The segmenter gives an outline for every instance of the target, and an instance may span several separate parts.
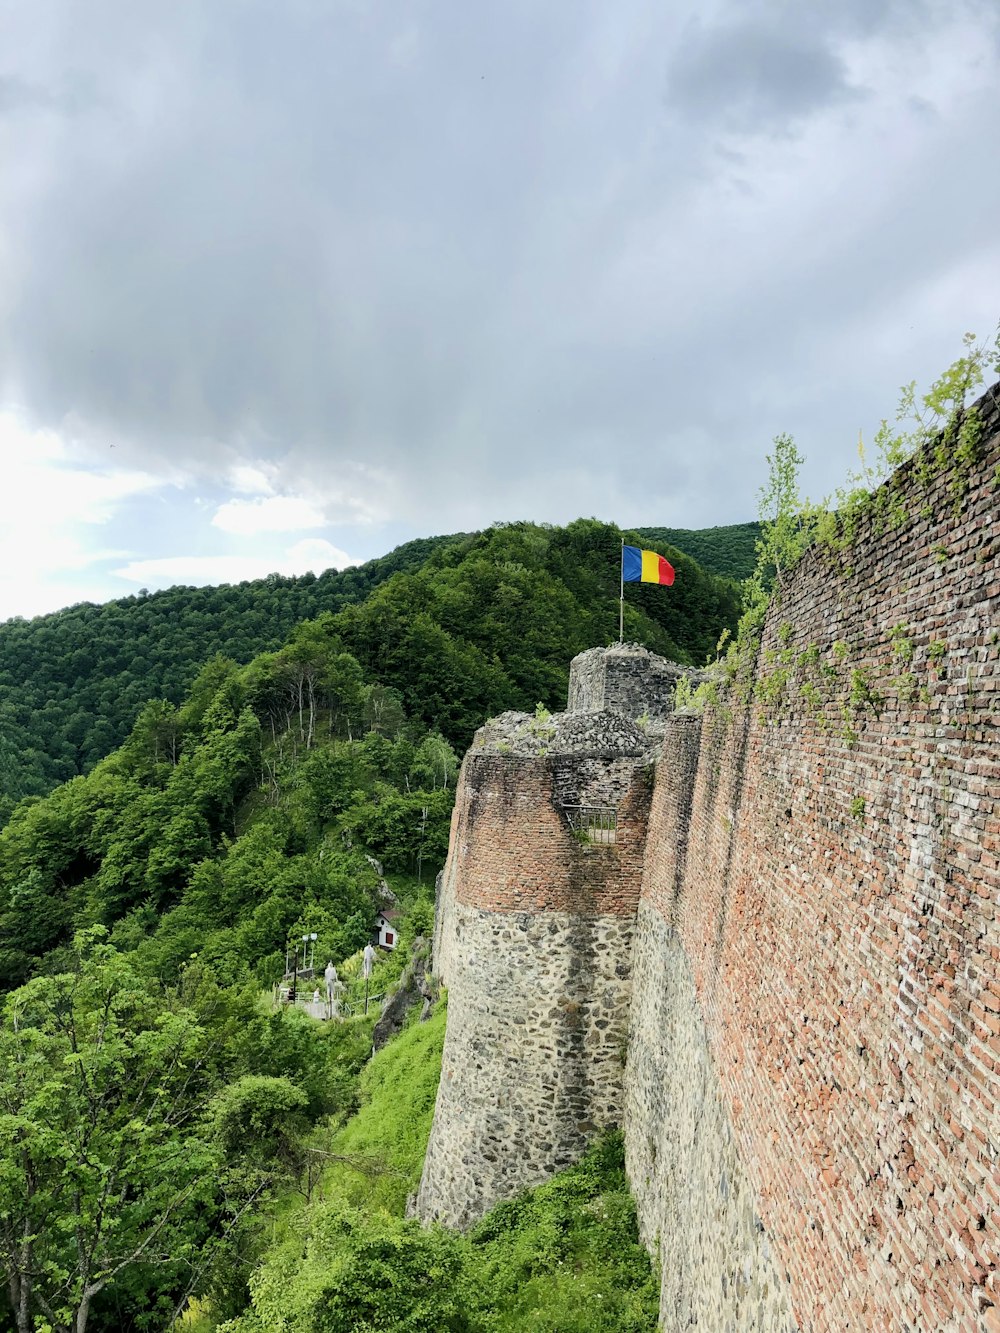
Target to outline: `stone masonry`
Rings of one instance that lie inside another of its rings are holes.
[[[434,1120],[416,1207],[420,1216],[463,1228],[477,1221],[493,1203],[512,1196],[576,1160],[598,1129],[620,1123],[633,917],[608,914],[590,916],[554,911],[511,913],[489,911],[459,903],[455,913],[456,952],[462,963],[452,968],[446,1043]]]
[[[676,927],[688,856],[694,783],[699,763],[701,719],[677,714],[668,720],[664,754],[648,822],[648,858],[662,895],[640,902],[634,947],[633,988],[625,1098],[626,1159],[644,1242],[658,1261],[661,1274],[661,1327],[676,1331],[697,1324],[708,1329],[778,1331],[792,1328],[788,1283],[759,1213],[755,1191],[743,1167],[721,1091],[688,962]]]
[[[568,712],[586,712],[603,709],[614,711],[633,719],[641,718],[661,727],[663,721],[673,710],[677,682],[680,677],[700,674],[655,655],[641,645],[629,643],[587,650],[577,655],[571,664],[568,703]]]
[[[736,692],[702,716],[671,714],[675,673],[632,645],[582,654],[572,665],[569,712],[552,719],[507,715],[481,731],[464,764],[436,920],[435,960],[451,992],[443,1074],[417,1211],[461,1226],[578,1155],[595,1128],[621,1122],[643,1239],[661,1266],[661,1327],[772,1333],[871,1330],[899,1333],[1000,1333],[1000,569],[1000,386],[981,401],[986,428],[975,464],[961,472],[912,462],[898,471],[844,550],[810,552],[768,616],[749,704]]]
[[[449,989],[449,1014],[438,1099],[416,1209],[421,1217],[463,1227],[475,1222],[496,1202],[540,1181],[580,1156],[595,1131],[621,1122],[633,929],[641,881],[653,758],[645,733],[619,714],[600,711],[541,719],[508,713],[480,730],[460,772],[449,854],[438,893],[434,965]],[[604,826],[588,833],[580,812],[614,812],[614,831]]]

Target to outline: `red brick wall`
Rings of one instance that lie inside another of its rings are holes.
[[[458,786],[448,859],[438,891],[434,965],[449,988],[449,1014],[435,1114],[416,1205],[419,1217],[463,1228],[477,1222],[496,1202],[516,1195],[578,1159],[595,1132],[622,1120],[623,1050],[628,1030],[634,924],[639,896],[652,773],[642,754],[557,753],[549,756],[500,753],[479,747],[466,754]],[[593,844],[575,837],[565,814],[566,805],[617,810],[616,842],[612,845]]]
[[[653,808],[645,896],[677,928],[689,958],[718,1077],[762,1217],[790,1277],[797,1321],[814,1329],[1000,1329],[1000,665],[1000,444],[994,395],[990,441],[957,510],[947,475],[926,492],[911,465],[896,479],[910,518],[880,532],[868,525],[838,561],[810,557],[769,619],[757,676],[771,679],[772,704],[705,716],[686,848],[657,842],[656,827],[678,823],[684,784],[671,778],[672,731]]]
[[[593,761],[586,757],[527,757],[470,751],[466,758],[457,795],[446,878],[454,884],[457,902],[492,912],[567,911],[586,916],[606,914],[633,916],[636,910],[641,882],[651,776],[631,758],[610,757],[595,762],[603,774],[618,769],[622,797],[618,805],[616,841],[612,846],[583,843],[574,836],[565,815],[554,803],[554,784],[558,770],[564,786],[566,765],[583,770]]]

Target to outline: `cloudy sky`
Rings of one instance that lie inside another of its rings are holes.
[[[406,538],[521,518],[561,522],[588,514],[630,525],[704,526],[753,518],[770,437],[790,430],[809,459],[805,486],[815,496],[837,485],[905,380],[929,378],[956,356],[964,330],[989,333],[1000,314],[1000,3],[990,0],[375,0],[0,0],[0,618],[159,587],[324,569],[382,553]]]

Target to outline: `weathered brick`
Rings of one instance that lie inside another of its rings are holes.
[[[758,680],[784,658],[791,676],[777,704],[720,707],[702,717],[669,715],[670,672],[657,669],[650,699],[665,730],[653,793],[633,723],[642,702],[639,655],[629,649],[610,669],[597,649],[576,667],[574,702],[606,713],[615,744],[574,753],[568,738],[595,734],[593,720],[565,714],[550,754],[539,743],[509,754],[488,743],[466,757],[439,899],[435,954],[452,991],[442,1084],[422,1191],[421,1213],[466,1222],[498,1198],[577,1153],[591,1127],[624,1116],[628,1166],[644,1239],[662,1260],[662,1327],[907,1330],[918,1333],[978,1333],[998,1325],[995,1276],[1000,1267],[1000,585],[991,552],[1000,548],[1000,392],[983,399],[987,431],[956,510],[955,478],[944,472],[926,483],[911,463],[888,484],[907,515],[899,524],[863,519],[850,550],[809,553],[769,616],[756,669]],[[613,846],[585,846],[567,827],[568,792],[582,805],[615,805],[619,834]],[[628,1012],[627,1068],[612,1072],[610,1031],[619,1043]],[[600,995],[610,990],[617,1026],[600,1027]],[[500,1168],[485,1168],[476,1151],[485,1141]]]

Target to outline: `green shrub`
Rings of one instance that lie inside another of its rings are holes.
[[[648,1257],[639,1240],[635,1210],[624,1172],[624,1148],[621,1133],[610,1133],[593,1145],[581,1162],[519,1198],[498,1205],[470,1235],[472,1268],[491,1305],[478,1326],[493,1333],[651,1333],[657,1327],[658,1289]]]
[[[337,1202],[314,1208],[304,1246],[286,1242],[251,1282],[255,1314],[223,1327],[231,1333],[245,1333],[264,1328],[270,1333],[430,1333],[474,1333],[471,1311],[482,1304],[482,1295],[473,1289],[466,1268],[467,1242],[439,1228],[425,1229],[418,1223],[389,1216],[380,1211],[363,1211]]]

